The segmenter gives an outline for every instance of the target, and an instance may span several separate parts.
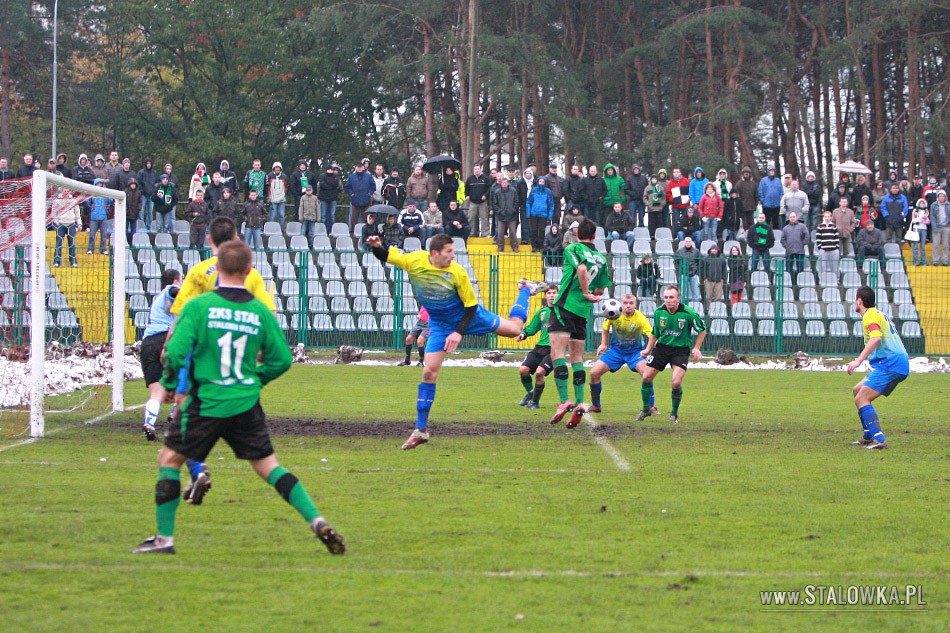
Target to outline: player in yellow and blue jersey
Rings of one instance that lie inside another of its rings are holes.
[[[871,402],[881,395],[888,397],[899,384],[909,376],[909,356],[896,329],[889,319],[876,308],[876,296],[874,290],[863,285],[857,291],[854,303],[855,311],[862,316],[862,327],[864,335],[865,347],[857,358],[849,363],[846,368],[850,376],[867,359],[872,369],[853,389],[854,399],[864,431],[863,437],[851,444],[869,449],[887,449],[888,445],[884,434],[880,428],[878,415]]]
[[[491,333],[508,338],[518,338],[527,319],[529,297],[548,288],[546,283],[520,280],[518,297],[506,320],[480,306],[467,271],[456,262],[452,238],[443,234],[432,237],[428,250],[404,253],[395,248],[385,249],[379,236],[371,236],[365,241],[371,246],[373,254],[382,262],[394,265],[406,271],[420,303],[428,310],[430,333],[425,349],[423,379],[418,388],[416,428],[402,447],[405,451],[429,441],[428,418],[435,395],[437,377],[447,354],[456,350],[463,334],[482,335]]]
[[[602,331],[602,339],[597,351],[599,357],[590,372],[591,407],[587,410],[591,412],[601,412],[601,377],[608,372],[613,373],[627,365],[631,371],[640,373],[647,361],[640,354],[646,345],[646,340],[653,332],[653,327],[648,318],[637,309],[637,298],[632,294],[626,294],[621,297],[622,312],[618,318],[604,321]],[[650,405],[653,409],[653,415],[657,414],[651,393]]]

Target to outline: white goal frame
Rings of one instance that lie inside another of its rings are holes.
[[[115,199],[114,226],[112,237],[113,254],[112,287],[112,412],[124,411],[124,376],[126,259],[127,255],[126,232],[126,197],[125,192],[87,184],[46,171],[36,170],[33,174],[32,186],[31,295],[31,380],[30,431],[31,437],[43,437],[45,429],[44,405],[45,401],[46,296],[47,185],[59,186],[96,197]]]

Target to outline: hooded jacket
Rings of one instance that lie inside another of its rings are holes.
[[[74,179],[91,185],[96,177],[89,162],[88,157],[84,154],[80,154],[78,160],[76,167],[73,169]]]
[[[699,202],[699,214],[701,218],[709,218],[722,219],[724,208],[724,204],[722,198],[714,191],[712,195],[704,194]]]
[[[230,168],[230,163],[226,160],[220,160],[219,171],[221,175],[221,184],[222,188],[228,188],[231,190],[233,197],[237,197],[241,190],[241,185],[234,172]]]
[[[177,191],[177,187],[169,180],[164,181],[160,178],[153,196],[154,204],[154,211],[164,215],[170,212],[174,214],[178,200]]]
[[[553,219],[554,201],[551,191],[544,184],[537,184],[537,179],[536,182],[527,198],[526,205],[526,211],[527,217],[542,217],[549,221]]]
[[[648,213],[657,213],[662,211],[666,205],[666,193],[663,186],[658,181],[655,183],[649,183],[645,189],[642,198]]]
[[[725,169],[721,169],[717,174],[717,179],[712,183],[715,185],[717,194],[724,200],[728,199],[729,195],[732,191],[733,185],[728,179],[728,174]]]
[[[140,215],[143,193],[139,187],[137,182],[134,178],[130,178],[127,186],[125,190],[126,196],[126,218],[128,222],[134,222],[138,220]],[[135,187],[130,186],[135,183]]]
[[[452,174],[443,173],[439,180],[439,189],[437,194],[436,201],[440,209],[444,210],[448,207],[448,203],[457,199],[460,182],[457,174],[453,170]]]
[[[518,199],[517,192],[510,182],[507,188],[502,186],[491,190],[490,196],[489,207],[493,212],[497,221],[506,222],[514,221],[518,219]]]
[[[734,189],[739,195],[744,212],[750,213],[755,211],[758,201],[758,188],[751,177],[747,179],[743,177],[738,182],[734,184]]]
[[[354,172],[348,176],[344,189],[350,197],[350,201],[353,206],[362,207],[371,205],[372,197],[376,189],[376,185],[375,181],[371,175],[365,171],[361,172]]]
[[[340,176],[333,171],[328,171],[320,175],[317,184],[317,196],[320,201],[338,201],[340,192]]]
[[[281,168],[280,173],[275,170],[267,174],[267,198],[270,203],[277,204],[286,202],[286,196],[289,186],[288,179]],[[275,168],[280,165],[276,162]]]
[[[289,181],[290,191],[294,198],[299,203],[304,194],[308,185],[315,188],[316,184],[313,174],[308,167],[303,170],[298,169],[301,163],[298,163],[297,167],[289,177]]]
[[[782,185],[782,180],[776,176],[767,175],[760,182],[758,188],[758,197],[763,207],[770,208],[780,208],[782,196],[784,195],[784,189]],[[775,167],[770,165],[771,170]]]
[[[308,196],[305,191],[298,200],[298,217],[301,222],[308,221],[314,222],[319,220],[319,202],[316,196],[311,192]]]
[[[689,183],[689,195],[691,203],[695,205],[698,205],[704,194],[706,184],[710,182],[708,178],[706,178],[704,170],[698,166],[694,169],[693,176]]]
[[[621,204],[625,204],[627,199],[624,193],[625,182],[617,173],[616,167],[610,163],[606,163],[604,170],[604,176],[603,181],[606,188],[606,193],[603,198],[602,205],[608,209],[612,209],[614,203],[620,202]]]
[[[154,195],[159,176],[158,172],[154,168],[154,162],[150,159],[145,159],[143,166],[137,173],[136,178],[138,185],[144,196],[150,197]]]
[[[191,200],[195,197],[196,190],[200,189],[204,190],[210,183],[210,177],[204,163],[199,162],[196,166],[195,171],[190,180],[189,187],[188,199]]]
[[[820,206],[822,195],[822,187],[820,182],[813,171],[807,171],[805,181],[801,183],[801,191],[805,192],[809,202],[809,205],[816,206]],[[812,177],[812,181],[808,179]]]
[[[947,198],[945,193],[943,196],[938,195],[937,201],[930,206],[930,225],[933,232],[945,228],[950,228],[950,203]],[[940,201],[941,196],[943,198],[943,202]]]
[[[881,209],[881,214],[885,219],[885,223],[888,228],[901,228],[908,214],[908,202],[903,193],[899,192],[895,197],[889,192],[882,202]]]
[[[389,176],[384,181],[382,189],[382,195],[384,202],[398,209],[402,209],[406,199],[406,187],[402,180],[397,176]]]
[[[691,205],[691,200],[689,194],[689,180],[682,175],[679,179],[675,178],[670,179],[666,187],[666,192],[667,200],[674,209],[685,209]]]
[[[110,199],[106,198],[100,198],[96,197],[90,199],[91,205],[90,221],[104,221],[108,219],[110,204]],[[104,179],[96,178],[92,184],[105,187],[105,183]]]

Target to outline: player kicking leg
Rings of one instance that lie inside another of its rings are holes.
[[[528,303],[531,295],[547,290],[547,283],[519,280],[519,293],[507,320],[493,313],[479,304],[467,272],[455,260],[454,246],[451,237],[442,234],[432,237],[428,251],[402,252],[395,248],[385,249],[379,237],[374,235],[366,240],[376,258],[406,271],[421,303],[429,312],[429,337],[426,343],[424,363],[423,379],[418,388],[416,427],[402,446],[402,450],[409,450],[429,441],[428,417],[436,394],[436,382],[446,355],[456,350],[464,334],[480,335],[493,333],[507,338],[516,338],[520,334],[528,316]]]

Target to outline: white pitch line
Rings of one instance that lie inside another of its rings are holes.
[[[35,443],[39,438],[28,438],[11,445],[0,447],[0,452]],[[83,422],[82,425],[93,425],[119,412],[110,411]],[[53,435],[69,428],[76,428],[74,427],[61,427],[45,433],[45,436]],[[144,404],[131,407],[126,407],[124,411],[132,411],[138,409],[143,408]]]
[[[599,425],[590,414],[585,412],[583,418],[589,426],[589,430],[597,444],[611,457],[618,469],[623,472],[631,472],[630,465],[620,452],[605,438],[594,433],[595,430]]]

